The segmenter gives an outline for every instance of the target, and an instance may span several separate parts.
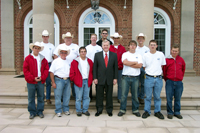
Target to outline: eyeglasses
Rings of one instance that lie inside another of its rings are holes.
[[[101,33],[104,34],[109,34],[107,33]]]

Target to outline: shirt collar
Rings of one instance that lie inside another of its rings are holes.
[[[108,50],[107,55],[109,55],[109,51]],[[105,54],[105,52],[103,51],[104,56]]]

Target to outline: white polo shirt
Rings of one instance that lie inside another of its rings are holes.
[[[66,58],[68,61],[71,66],[71,63],[73,60],[74,59],[78,56],[79,56],[79,46],[76,44],[72,43],[69,45],[70,49],[70,53]],[[62,45],[67,45],[64,43],[59,45],[58,45],[54,51],[53,54],[57,55],[58,56],[59,56],[58,51],[58,47]]]
[[[150,51],[150,49],[146,46],[144,45],[143,47],[137,46],[136,51],[136,53],[140,54],[143,58],[143,56],[144,54]]]
[[[94,63],[94,57],[95,53],[102,51],[102,48],[98,45],[97,44],[94,46],[90,44],[86,46],[87,53],[86,56],[87,57],[93,61]]]
[[[166,62],[165,57],[163,53],[159,51],[156,51],[156,53],[152,54],[149,52],[145,53],[143,57],[143,67],[145,67],[145,70],[146,74],[153,76],[157,75],[161,75],[162,73],[162,67],[160,66],[166,65]]]
[[[51,43],[47,43],[41,42],[41,45],[44,46],[43,52],[42,50],[40,53],[41,54],[45,57],[49,64],[50,63],[54,60],[53,59],[52,56],[53,58],[53,52],[55,48],[53,44]]]
[[[69,63],[67,60],[64,60],[59,57],[57,58],[53,61],[49,70],[49,72],[51,72],[56,76],[63,78],[65,77],[69,77],[70,68]]]
[[[122,62],[126,59],[129,61],[137,61],[139,63],[143,63],[142,58],[142,56],[140,54],[136,53],[132,53],[128,51],[122,54]],[[140,68],[133,68],[129,66],[123,65],[123,68],[122,75],[135,76],[136,76],[140,75]]]

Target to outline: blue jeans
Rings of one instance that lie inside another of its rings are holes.
[[[52,99],[50,98],[51,96],[51,84],[50,73],[49,73],[47,78],[46,81],[46,99]],[[49,69],[50,68],[51,64],[52,63],[47,64],[49,65]]]
[[[143,68],[144,67],[140,68],[140,73],[139,78],[140,86],[138,88],[138,98],[143,99],[144,99],[145,94],[144,91],[144,78],[145,72]]]
[[[44,110],[44,102],[43,98],[44,92],[44,84],[41,83],[41,81],[36,84],[33,84],[27,83],[28,93],[28,111],[31,113],[29,114],[36,115],[42,114],[42,113]],[[36,109],[35,102],[35,93],[37,93],[37,107]]]
[[[137,93],[139,82],[139,76],[131,77],[126,76],[122,76],[122,93],[120,105],[120,111],[124,113],[126,112],[127,98],[129,90],[129,88],[131,88],[132,100],[132,112],[134,113],[138,112],[139,104],[138,98],[137,97]]]
[[[168,79],[166,82],[166,86],[165,87],[166,91],[167,105],[167,112],[168,114],[172,114],[173,116],[173,114],[178,115],[180,114],[181,107],[181,103],[180,102],[183,90],[183,85],[182,81],[173,81]],[[172,106],[172,102],[174,96],[174,111],[173,113]]]
[[[56,88],[54,90],[55,100],[55,104],[56,110],[55,108],[55,113],[62,113],[62,109],[63,111],[64,112],[69,111],[69,107],[70,95],[71,91],[70,86],[70,80],[68,79],[66,80],[55,77]],[[61,97],[63,97],[63,104],[61,104]]]
[[[122,84],[121,86],[122,78],[121,80],[122,76],[122,70],[118,70],[118,80],[117,78],[118,84],[118,99],[121,100],[122,90]]]
[[[161,100],[160,95],[162,88],[163,84],[162,77],[163,76],[155,77],[156,78],[152,77],[146,75],[146,78],[144,84],[145,92],[146,96],[145,101],[144,111],[149,112],[147,113],[151,114],[151,105],[152,93],[154,97],[154,107],[155,105],[154,113],[160,112],[161,108]]]
[[[75,101],[76,107],[76,112],[81,112],[86,113],[84,112],[88,111],[90,100],[89,94],[90,90],[90,87],[88,85],[88,81],[87,79],[83,79],[83,82],[82,87],[79,87],[74,84],[75,91],[76,95],[76,103]],[[81,102],[83,98],[83,109],[81,109]]]

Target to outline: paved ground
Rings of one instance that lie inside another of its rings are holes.
[[[117,114],[119,110],[113,110],[113,117],[109,117],[104,111],[99,117],[95,117],[94,115],[96,111],[94,110],[89,110],[92,116],[86,117],[88,116],[77,117],[74,110],[70,109],[71,116],[62,115],[59,119],[55,114],[53,109],[45,109],[44,113],[45,117],[43,119],[36,117],[32,120],[28,119],[29,114],[26,108],[0,108],[0,132],[10,132],[21,133],[26,132],[30,133],[32,132],[36,133],[39,132],[50,133],[52,132],[83,133],[130,133],[134,132],[135,133],[140,132],[145,133],[155,133],[159,132],[166,133],[200,133],[200,110],[182,110],[183,119],[181,120],[174,118],[170,120],[166,118],[167,113],[164,109],[162,112],[165,116],[165,120],[160,120],[153,116],[153,113],[149,118],[145,119],[139,118],[132,115],[130,110],[122,117],[118,117]],[[0,75],[0,93],[18,93],[20,94],[25,93],[25,85],[24,79],[20,78],[13,78],[13,76],[4,76]],[[200,77],[184,77],[184,86],[185,86],[183,95],[195,97],[200,95]],[[141,109],[139,113],[144,113]],[[163,88],[162,94],[164,94],[164,90]]]

